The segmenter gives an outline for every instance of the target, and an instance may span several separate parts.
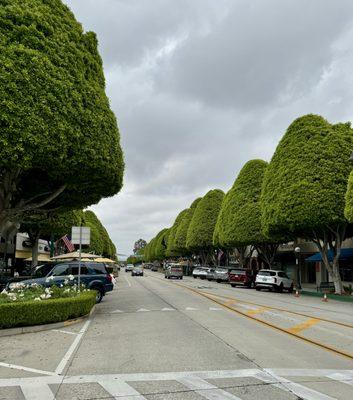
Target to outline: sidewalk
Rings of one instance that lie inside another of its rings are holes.
[[[316,284],[303,284],[300,292],[303,296],[304,295],[319,297],[323,297],[325,293],[319,292],[318,293],[317,288]],[[353,295],[338,295],[331,293],[326,293],[327,298],[328,298],[339,301],[348,302],[353,302]]]

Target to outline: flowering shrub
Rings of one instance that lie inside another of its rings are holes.
[[[60,287],[54,285],[50,287],[44,287],[35,283],[28,285],[24,283],[11,283],[11,289],[7,290],[3,290],[0,294],[0,304],[17,302],[40,301],[44,301],[49,299],[68,298],[77,297],[80,293],[89,291],[85,289],[84,285],[80,285],[79,289],[76,284],[72,285],[69,284],[70,276],[68,281],[67,279]]]

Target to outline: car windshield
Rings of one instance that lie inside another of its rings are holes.
[[[36,278],[41,278],[47,276],[49,272],[53,269],[53,264],[45,264],[47,265],[42,265],[37,267],[33,275]]]

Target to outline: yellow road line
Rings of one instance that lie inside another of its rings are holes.
[[[293,327],[288,329],[288,331],[295,334],[300,332],[311,327],[316,324],[320,322],[320,320],[313,318],[310,319]]]
[[[250,316],[260,314],[268,310],[268,308],[266,307],[260,307],[260,308],[253,310],[247,311],[246,314]]]
[[[282,328],[269,322],[259,319],[239,310],[236,309],[212,297],[213,296],[221,298],[226,298],[228,297],[215,295],[213,294],[209,295],[205,293],[181,284],[175,282],[175,285],[199,295],[208,299],[229,310],[272,328],[281,332],[286,333],[296,338],[306,342],[317,346],[326,350],[353,360],[353,353],[349,353],[344,351],[325,344],[311,339],[294,332],[292,332],[288,329]],[[278,310],[300,315],[301,314],[288,311],[281,309],[276,309]],[[153,278],[158,279],[163,282],[171,284],[170,282],[166,282],[162,279],[155,277]],[[322,319],[318,320],[329,322],[335,323],[335,322]],[[345,325],[343,324],[338,324],[339,325]]]

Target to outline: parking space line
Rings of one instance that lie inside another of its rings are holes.
[[[66,331],[64,330],[52,329],[53,332],[64,333],[64,334],[75,335],[75,336],[79,334],[75,332]]]
[[[67,364],[80,342],[84,334],[87,330],[91,321],[87,320],[83,327],[78,334],[63,358],[58,365],[55,371],[56,374],[61,375],[64,370]]]
[[[320,320],[313,318],[310,319],[293,327],[288,329],[289,332],[294,333],[298,333],[304,330],[309,328],[314,325],[320,322]]]
[[[3,367],[13,369],[21,370],[29,372],[34,372],[32,373],[47,375],[51,376],[55,376],[56,374],[53,372],[41,370],[33,368],[26,367],[13,364],[6,363],[0,362],[0,367]]]

